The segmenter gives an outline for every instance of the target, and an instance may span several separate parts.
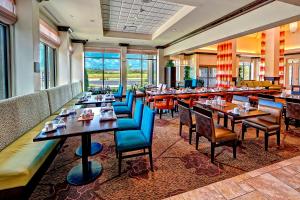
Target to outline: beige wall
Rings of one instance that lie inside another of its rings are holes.
[[[69,49],[70,45],[70,36],[68,32],[59,32],[59,37],[60,35],[61,42],[60,46],[57,51],[57,85],[61,85],[68,84],[71,82],[71,77],[70,58],[70,53]]]
[[[74,82],[83,81],[83,77],[84,59],[84,48],[82,43],[73,43],[72,48],[73,46],[73,53],[71,59],[72,57],[72,65],[71,72],[72,72],[71,76],[72,82]]]

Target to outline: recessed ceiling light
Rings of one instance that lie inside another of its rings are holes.
[[[177,29],[172,29],[173,32],[177,31],[175,30]]]
[[[90,22],[92,22],[92,23],[96,21],[93,19],[91,19]]]
[[[74,18],[74,16],[72,15],[69,16],[72,18]]]

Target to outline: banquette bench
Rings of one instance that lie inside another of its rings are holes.
[[[33,138],[40,132],[46,122],[54,119],[59,113],[62,108],[66,108],[74,105],[76,101],[76,97],[82,93],[82,89],[81,82],[77,82],[69,85],[65,85],[27,95],[14,97],[0,101],[0,199],[27,199],[34,188],[35,185],[52,161],[64,141],[60,140],[55,140],[40,142],[33,142]]]

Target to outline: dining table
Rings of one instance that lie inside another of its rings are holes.
[[[89,158],[92,145],[91,140],[91,134],[100,134],[106,132],[113,131],[117,129],[116,116],[114,111],[110,112],[105,111],[101,108],[94,107],[96,108],[88,108],[76,110],[74,113],[62,118],[58,116],[54,121],[63,121],[65,125],[53,131],[48,132],[41,130],[39,134],[33,139],[34,142],[38,142],[42,141],[60,139],[66,139],[72,137],[80,136],[82,149],[81,163],[73,167],[68,173],[67,178],[67,182],[72,185],[83,185],[87,184],[91,182],[101,175],[103,168],[101,164],[96,161],[89,160]],[[92,119],[86,120],[80,120],[81,114],[87,111],[91,111],[93,115]]]
[[[216,111],[224,114],[224,125],[223,125],[226,129],[228,126],[228,117],[230,116],[232,120],[236,121],[237,120],[242,120],[250,118],[263,116],[270,115],[270,113],[259,110],[258,109],[254,107],[250,107],[249,110],[245,111],[247,110],[241,105],[235,104],[230,102],[226,102],[226,103],[222,105],[218,104],[207,103],[207,101],[205,100],[198,100],[200,101],[195,101],[197,107],[198,106],[203,107],[209,109],[213,111]],[[239,107],[240,111],[238,114],[236,114],[232,111],[237,107]]]
[[[88,96],[84,97],[86,98],[81,99],[80,98],[76,104],[77,105],[96,105],[96,107],[99,107],[103,105],[103,104],[112,103],[116,101],[114,97],[113,96],[101,95],[92,95]]]

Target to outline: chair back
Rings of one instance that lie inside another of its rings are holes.
[[[180,123],[181,123],[190,127],[192,127],[192,118],[191,111],[189,107],[189,104],[188,104],[181,100],[178,100],[178,107]]]
[[[133,111],[132,110],[134,98],[134,93],[132,92],[129,93],[128,106],[129,110]]]
[[[167,86],[166,84],[162,84],[162,89],[160,90],[166,90]]]
[[[295,120],[300,120],[300,99],[295,99],[287,98],[286,101],[286,117],[288,118],[297,119]]]
[[[123,92],[123,85],[121,83],[118,88],[118,95],[121,96],[122,96]]]
[[[137,100],[139,101],[136,101],[134,113],[134,121],[140,125],[141,125],[143,110],[144,105],[143,104],[141,100]]]
[[[215,135],[214,124],[212,116],[212,112],[203,108],[198,107],[194,106],[193,109],[195,114],[196,124],[196,132],[203,136],[209,140],[213,142],[215,142]]]
[[[172,95],[161,95],[153,97],[154,99],[154,103],[156,103],[158,101],[163,101],[165,104],[166,109],[172,106],[174,106],[174,98],[176,98]]]
[[[144,136],[146,140],[149,145],[152,145],[153,134],[154,122],[155,116],[155,112],[152,110],[147,106],[145,106],[143,110],[142,122],[141,129]]]
[[[241,104],[247,102],[249,102],[249,97],[236,95],[233,95],[232,102],[232,103],[237,104]]]
[[[272,101],[268,100],[260,99],[258,103],[258,110],[263,111],[269,113],[270,113],[270,115],[259,117],[258,118],[263,120],[266,121],[277,124],[281,125],[281,120],[283,105],[282,103]]]
[[[258,94],[258,98],[264,100],[275,101],[275,97],[271,95],[263,94]]]
[[[131,91],[129,89],[126,93],[126,95],[125,104],[128,105],[129,99],[129,98]]]
[[[198,79],[192,79],[192,88],[197,88],[198,83]]]
[[[291,90],[291,94],[295,95],[299,95],[300,93],[300,85],[292,85]]]
[[[158,90],[161,91],[162,89],[163,84],[159,83],[161,84],[158,84]]]

